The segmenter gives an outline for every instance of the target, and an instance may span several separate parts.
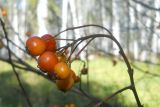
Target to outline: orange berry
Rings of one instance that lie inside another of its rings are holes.
[[[54,72],[56,76],[60,79],[64,79],[68,78],[71,72],[69,67],[68,66],[65,62],[60,62],[56,64],[54,68]]]
[[[38,64],[39,68],[43,71],[50,72],[54,72],[54,67],[58,62],[57,55],[56,57],[55,53],[48,51],[44,52],[38,59]]]
[[[74,83],[74,81],[71,74],[68,78],[61,80],[56,80],[56,84],[59,90],[64,91],[64,92],[72,88],[72,87]]]
[[[34,56],[37,56],[42,54],[46,49],[46,44],[40,37],[34,36],[35,37],[30,37],[26,42],[26,47],[29,53],[30,54]]]

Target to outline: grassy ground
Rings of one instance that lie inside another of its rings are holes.
[[[57,90],[54,84],[46,80],[41,77],[29,72],[21,71],[19,71],[21,79],[34,107],[52,107],[56,104],[60,105],[60,107],[64,107],[65,104],[69,104],[73,103],[78,107],[85,107],[86,104],[89,107],[90,100],[82,96],[76,94],[72,92],[63,93]],[[88,92],[95,96],[99,98],[103,98],[108,95],[125,86],[129,85],[129,78],[127,74],[127,69],[125,65],[120,61],[118,61],[116,66],[113,66],[113,65],[112,61],[108,58],[101,57],[94,59],[89,62],[89,80],[90,80]],[[1,68],[0,73],[0,107],[27,107],[27,105],[18,85],[17,81],[15,77],[15,76],[11,70],[11,68],[8,64],[1,62],[0,63]],[[156,77],[146,74],[140,72],[135,69],[134,75],[136,83],[136,87],[141,101],[144,105],[144,107],[157,107],[160,103],[160,95],[159,93],[160,89],[159,85],[160,79],[160,77]],[[110,100],[109,99],[109,103],[113,105],[115,107],[136,107],[136,103],[133,95],[131,91],[128,90]],[[136,63],[136,65],[143,69],[153,73],[159,73],[160,75],[160,67],[151,65],[147,65],[140,63]],[[82,65],[83,64],[77,61],[72,64],[72,68],[76,71],[77,75],[79,70]],[[83,82],[83,86],[82,86],[86,91],[87,89],[87,76],[85,75],[83,77],[82,75]],[[34,63],[32,64],[36,66]],[[76,85],[79,86],[79,84]]]

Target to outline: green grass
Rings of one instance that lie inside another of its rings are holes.
[[[94,59],[89,62],[89,90],[87,90],[87,76],[83,74],[82,78],[83,82],[82,87],[91,94],[99,98],[103,99],[104,97],[109,95],[117,90],[122,88],[130,84],[126,66],[123,62],[119,61],[116,66],[113,66],[111,58],[101,57]],[[60,105],[60,107],[64,107],[64,105],[70,103],[74,103],[78,107],[83,107],[91,102],[83,96],[77,94],[70,91],[66,93],[63,93],[58,90],[54,84],[41,77],[29,72],[22,71],[18,71],[20,74],[21,79],[34,107],[53,107],[54,103]],[[13,73],[10,66],[6,63],[0,62],[0,65],[4,68],[1,68],[0,73],[0,107],[26,107],[26,102],[21,92],[14,74]],[[159,93],[160,89],[159,85],[160,77],[156,77],[140,72],[135,69],[134,71],[134,75],[136,83],[136,88],[138,92],[141,101],[144,105],[144,107],[157,107],[160,103],[160,95]],[[113,106],[120,107],[136,107],[136,103],[132,91],[128,90],[111,99],[108,103],[112,104]],[[136,62],[136,65],[145,70],[155,73],[159,73],[160,67],[152,65],[148,65],[141,63]],[[76,61],[72,65],[72,69],[74,69],[78,75],[79,71],[82,66],[82,62]],[[32,65],[36,67],[36,64],[32,61]],[[76,85],[79,86],[79,84]]]

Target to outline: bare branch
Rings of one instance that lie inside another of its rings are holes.
[[[80,54],[88,45],[88,44],[94,39],[96,38],[92,38],[92,39],[90,39],[84,47],[76,54],[75,58],[77,58]]]
[[[109,96],[108,95],[105,99],[104,97],[104,100],[96,104],[94,107],[100,107],[100,106],[103,102],[107,102],[108,100],[112,98],[118,94],[119,94],[126,90],[131,89],[132,86],[131,85],[126,87],[125,87],[115,92]]]
[[[5,25],[1,18],[0,19],[0,23],[1,21],[2,28],[4,32],[5,37],[7,41],[7,48],[9,56],[9,61],[12,67],[14,73],[18,81],[20,87],[27,102],[30,107],[32,107],[32,105],[28,96],[22,84],[19,76],[12,61],[12,59],[9,45],[9,40],[8,35],[5,28]]]
[[[151,6],[144,3],[139,0],[131,0],[136,3],[137,3],[146,8],[154,11],[160,11],[160,8],[151,7]]]

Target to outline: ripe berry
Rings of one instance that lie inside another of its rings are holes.
[[[30,37],[26,42],[26,47],[29,53],[30,54],[34,56],[37,56],[42,54],[46,49],[46,44],[40,37],[34,36],[35,37]]]
[[[56,80],[56,84],[59,90],[60,90],[64,92],[72,88],[72,87],[74,83],[74,81],[71,74],[68,78],[61,80]]]
[[[53,72],[54,71],[54,67],[58,62],[57,55],[56,57],[55,53],[48,51],[44,52],[38,59],[38,65],[41,70],[47,72]]]
[[[54,68],[54,72],[57,77],[57,78],[61,79],[65,79],[68,78],[71,72],[69,67],[68,66],[65,62],[60,62],[56,64]]]
[[[75,73],[72,69],[71,71],[72,77],[75,83],[79,82],[80,81],[80,77],[78,75],[77,77]]]
[[[44,41],[45,41],[47,45],[47,49],[45,50],[50,51],[55,51],[56,49],[56,42],[55,38],[51,35],[50,34],[46,34],[41,37]]]

